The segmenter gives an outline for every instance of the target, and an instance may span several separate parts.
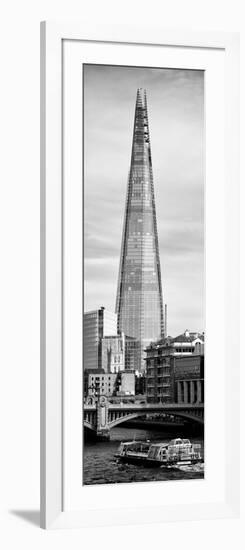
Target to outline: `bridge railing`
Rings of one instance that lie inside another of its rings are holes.
[[[155,404],[146,404],[142,405],[138,404],[126,404],[122,403],[116,404],[109,403],[108,410],[133,410],[137,411],[142,410],[170,410],[192,409],[194,410],[200,408],[200,409],[204,407],[203,403],[194,404],[184,403],[169,403],[163,404],[159,403]],[[88,405],[84,404],[84,411],[94,411],[96,408],[96,404],[92,405]]]

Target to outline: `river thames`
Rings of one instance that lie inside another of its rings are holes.
[[[84,455],[83,484],[87,485],[117,483],[125,483],[149,481],[163,481],[172,480],[199,479],[204,477],[204,471],[190,471],[186,472],[175,470],[166,470],[159,468],[146,467],[137,465],[117,463],[114,455],[118,449],[121,441],[140,440],[145,440],[167,442],[176,437],[189,437],[192,443],[201,443],[201,453],[203,458],[204,452],[204,444],[203,435],[193,436],[187,433],[183,434],[178,433],[174,434],[168,434],[163,430],[157,430],[122,427],[118,427],[111,430],[110,441],[86,441],[84,445]]]

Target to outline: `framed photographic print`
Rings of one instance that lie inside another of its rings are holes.
[[[169,31],[159,28],[112,27],[89,28],[79,24],[41,23],[41,523],[44,528],[155,522],[171,520],[234,517],[239,513],[239,354],[235,344],[239,320],[238,242],[239,183],[238,178],[238,70],[239,42],[236,34],[204,33]]]

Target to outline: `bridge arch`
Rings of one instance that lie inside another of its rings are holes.
[[[90,423],[88,421],[84,420],[84,428],[87,428],[88,430],[92,430],[90,431],[96,432],[96,427]]]
[[[139,411],[127,414],[120,416],[114,420],[110,422],[109,420],[108,424],[108,428],[111,429],[124,422],[145,416],[145,411],[142,412]],[[198,416],[186,411],[178,411],[172,410],[170,411],[166,411],[166,413],[170,414],[178,418],[182,418],[188,420],[193,421],[199,424],[203,425],[204,421],[202,416]],[[155,412],[151,412],[151,414],[155,416],[159,416],[159,412],[153,413]]]

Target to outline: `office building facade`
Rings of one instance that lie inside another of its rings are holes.
[[[105,336],[102,340],[101,344],[102,350],[102,368],[105,373],[117,373],[125,369],[125,349],[124,338],[119,335],[114,336]]]
[[[102,369],[102,356],[101,341],[104,336],[109,335],[117,335],[117,318],[116,314],[107,310],[103,307],[98,309],[84,313],[83,322],[83,364],[84,370],[97,369]]]
[[[137,362],[137,356],[139,347],[136,339],[126,336],[123,332],[122,334],[103,336],[101,343],[101,349],[102,359],[101,366],[105,373],[106,372],[117,373],[125,370],[129,371],[135,370],[135,365]]]
[[[173,363],[174,391],[174,401],[180,404],[199,404],[204,403],[204,355],[199,355],[195,352],[190,356],[174,356]]]

